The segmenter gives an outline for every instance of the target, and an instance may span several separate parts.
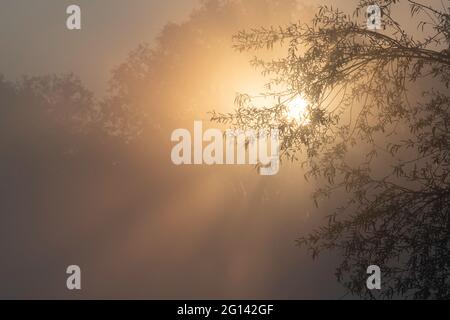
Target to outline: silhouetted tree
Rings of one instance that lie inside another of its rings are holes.
[[[360,1],[353,16],[325,6],[321,7],[311,24],[291,24],[286,27],[254,29],[240,32],[234,37],[234,47],[240,51],[270,49],[279,44],[287,44],[286,56],[271,61],[255,58],[251,64],[264,70],[262,74],[272,76],[264,95],[278,102],[265,107],[256,106],[254,97],[245,94],[237,95],[235,112],[228,114],[213,113],[212,120],[243,128],[275,127],[280,129],[281,148],[283,159],[298,160],[307,168],[306,178],[316,178],[325,185],[314,194],[315,201],[324,197],[338,197],[346,202],[328,216],[328,223],[314,232],[298,239],[299,245],[307,247],[315,258],[324,249],[338,249],[342,254],[343,260],[336,273],[338,280],[348,288],[349,293],[368,298],[450,298],[450,108],[448,89],[450,78],[450,8],[436,8],[411,0],[404,1],[410,6],[410,21],[417,21],[418,29],[416,37],[409,34],[392,14],[394,6],[403,5],[395,0],[378,1],[383,13],[384,30],[370,31],[366,25],[366,8],[373,1]],[[300,95],[309,101],[307,120],[301,123],[287,116],[289,101]],[[366,288],[366,268],[374,263],[382,268],[382,290],[376,294]]]
[[[231,36],[240,29],[262,24],[267,25],[288,21],[293,13],[300,14],[299,7],[295,0],[272,1],[268,0],[203,0],[198,9],[193,10],[188,20],[178,24],[172,23],[167,24],[152,44],[143,43],[130,53],[127,59],[113,70],[107,97],[100,102],[106,130],[114,135],[120,135],[130,141],[143,134],[146,140],[165,129],[172,131],[175,125],[191,125],[193,120],[204,116],[211,106],[223,103],[221,95],[235,89],[224,89],[232,86],[237,78],[251,73],[243,70],[247,65],[246,60],[235,53],[231,46]],[[167,133],[163,132],[162,139],[167,139]]]
[[[50,75],[29,77],[25,76],[17,82],[6,81],[0,75],[0,88],[1,116],[2,128],[7,136],[19,131],[25,134],[26,130],[33,136],[32,130],[39,129],[46,130],[59,128],[64,132],[75,134],[85,134],[95,128],[100,120],[99,112],[92,93],[84,87],[80,80],[74,74],[64,74],[62,75]]]

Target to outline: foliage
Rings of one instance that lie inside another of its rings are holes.
[[[449,173],[450,147],[450,108],[448,90],[450,78],[450,8],[436,8],[414,1],[383,0],[379,3],[383,13],[384,30],[378,32],[367,29],[364,16],[366,7],[372,1],[360,1],[352,17],[332,7],[322,6],[310,24],[293,23],[286,27],[253,29],[239,32],[234,38],[234,47],[240,51],[273,49],[276,45],[287,46],[286,56],[268,61],[255,57],[251,63],[271,79],[266,88],[265,97],[274,99],[274,105],[261,108],[254,104],[255,98],[244,94],[236,96],[236,111],[229,114],[213,113],[212,120],[242,128],[278,127],[280,131],[282,156],[286,160],[299,160],[307,170],[306,179],[314,178],[323,181],[324,186],[314,194],[314,200],[346,194],[347,202],[329,215],[327,224],[314,232],[299,239],[298,244],[309,249],[314,257],[325,249],[336,249],[342,252],[343,260],[336,273],[337,277],[348,289],[349,293],[368,298],[450,298],[450,177]],[[299,95],[309,99],[308,122],[300,124],[285,116],[289,101]],[[382,290],[376,295],[366,289],[366,267],[373,263],[382,267]],[[411,21],[417,20],[418,36],[409,34],[392,13],[406,4],[410,7]]]

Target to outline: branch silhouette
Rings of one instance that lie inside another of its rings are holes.
[[[450,205],[450,178],[449,171],[450,149],[450,98],[448,94],[450,75],[450,23],[449,8],[437,9],[415,1],[405,1],[410,8],[412,22],[417,19],[418,35],[410,35],[391,14],[393,7],[400,5],[399,1],[387,0],[380,3],[384,19],[384,30],[378,32],[367,30],[361,16],[369,2],[361,0],[353,16],[325,6],[321,7],[310,24],[293,23],[285,27],[252,29],[234,35],[234,48],[239,51],[270,50],[278,45],[287,47],[286,56],[268,61],[255,57],[251,63],[269,77],[265,95],[274,98],[278,103],[258,108],[250,95],[237,96],[235,112],[227,114],[213,113],[212,120],[241,128],[276,127],[280,130],[281,148],[284,160],[300,161],[307,170],[306,178],[319,180],[323,186],[312,195],[316,205],[321,199],[337,197],[342,205],[329,214],[327,223],[315,231],[298,239],[298,244],[308,249],[314,259],[324,250],[334,249],[342,253],[342,262],[336,271],[336,276],[351,294],[371,299],[386,298],[448,299],[450,295]],[[286,117],[287,101],[300,94],[309,100],[309,123],[300,125]],[[376,293],[369,291],[365,286],[366,268],[373,264],[380,265],[383,276],[382,290]]]

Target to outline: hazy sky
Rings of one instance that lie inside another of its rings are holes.
[[[2,0],[0,14],[0,72],[10,79],[14,79],[23,74],[34,75],[50,73],[75,72],[92,91],[103,91],[106,87],[106,82],[109,78],[111,69],[124,60],[130,50],[142,42],[152,42],[163,26],[170,22],[180,22],[188,19],[193,9],[199,6],[201,0],[105,0],[39,0],[35,1],[23,0]],[[79,4],[82,9],[82,31],[68,31],[65,26],[66,16],[65,10],[69,4]],[[306,0],[301,2],[315,4],[330,4],[342,9],[351,10],[357,2],[349,1],[334,1]],[[440,0],[430,1],[435,5]]]
[[[109,70],[125,59],[129,51],[142,41],[151,42],[165,24],[169,22],[178,22],[187,18],[194,7],[198,4],[199,0],[173,0],[169,1],[157,0],[80,0],[76,1],[54,0],[2,0],[0,14],[0,71],[9,79],[25,74],[36,74],[70,72],[75,72],[89,88],[94,90],[103,89],[109,76]],[[82,31],[70,31],[66,29],[66,9],[69,4],[79,4],[82,10]]]
[[[152,43],[165,24],[172,22],[177,23],[188,19],[193,9],[199,6],[200,0],[82,0],[39,0],[35,1],[23,0],[2,0],[0,14],[0,72],[10,79],[15,79],[22,74],[33,75],[51,73],[74,72],[80,77],[88,88],[95,91],[103,91],[110,76],[110,70],[126,59],[127,53],[142,42]],[[71,4],[79,4],[82,10],[82,31],[70,31],[66,29],[66,7]],[[333,1],[334,4],[339,3],[341,8],[348,6],[348,1]],[[308,0],[301,2],[317,4],[325,1]]]

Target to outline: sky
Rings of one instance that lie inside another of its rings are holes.
[[[193,10],[199,7],[201,0],[132,0],[125,2],[121,0],[40,0],[36,1],[22,0],[2,0],[0,15],[0,71],[7,79],[16,79],[25,74],[34,75],[52,73],[75,72],[91,90],[100,93],[105,92],[111,70],[126,58],[128,53],[140,43],[145,42],[152,44],[165,24],[186,21]],[[83,28],[81,32],[70,32],[65,27],[66,15],[65,10],[69,4],[77,4],[81,6]],[[310,0],[301,2],[316,6],[321,3],[338,4],[343,9],[351,7],[347,1],[327,1]]]
[[[143,41],[152,42],[164,25],[170,22],[177,22],[187,19],[192,9],[198,5],[198,0],[179,0],[163,1],[133,0],[125,2],[121,0],[81,0],[77,1],[45,0],[32,1],[24,0],[3,0],[1,4],[0,17],[0,70],[8,78],[17,78],[24,74],[39,74],[67,72],[73,72],[80,76],[87,86],[94,91],[104,92],[112,68],[125,59],[129,51]],[[65,28],[66,16],[66,7],[71,4],[77,4],[81,6],[83,28],[82,32],[70,32]]]

